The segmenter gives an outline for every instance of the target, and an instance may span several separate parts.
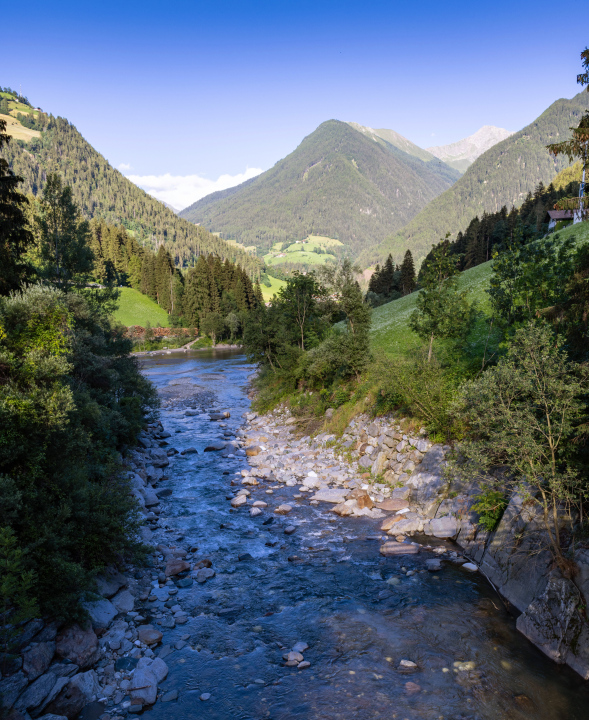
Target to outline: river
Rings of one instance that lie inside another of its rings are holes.
[[[178,451],[194,445],[200,454],[175,457],[162,484],[174,492],[163,504],[161,525],[155,537],[165,543],[180,538],[183,546],[198,546],[198,557],[211,558],[216,575],[205,583],[179,590],[176,599],[189,615],[189,622],[164,632],[164,643],[184,645],[165,658],[171,672],[161,686],[164,691],[178,690],[178,701],[157,704],[148,712],[151,719],[336,720],[395,718],[402,720],[587,720],[589,716],[589,687],[571,669],[555,665],[515,630],[515,621],[485,579],[447,562],[439,573],[424,572],[426,554],[385,559],[379,555],[378,522],[372,519],[335,517],[323,503],[316,507],[293,498],[297,487],[274,486],[271,496],[262,487],[251,492],[274,506],[286,501],[294,507],[289,520],[298,526],[294,535],[284,535],[284,523],[263,524],[271,512],[252,518],[245,509],[231,511],[231,478],[247,464],[244,458],[201,452],[210,441],[233,437],[249,407],[247,384],[252,371],[241,354],[223,351],[160,355],[143,360],[144,373],[155,383],[163,399],[161,419]],[[300,640],[310,645],[303,657],[312,664],[304,670],[284,666],[283,654]],[[232,416],[221,426],[201,414],[185,415],[186,411],[228,410]],[[417,669],[400,670],[402,658],[417,663]]]

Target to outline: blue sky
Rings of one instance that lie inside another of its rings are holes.
[[[579,52],[589,44],[589,22],[557,21],[553,2],[521,0],[488,4],[469,2],[366,2],[222,0],[161,2],[28,2],[24,6],[11,2],[2,9],[2,55],[0,84],[19,89],[44,110],[67,117],[108,160],[144,185],[161,186],[160,195],[180,205],[266,169],[293,150],[305,136],[327,119],[353,120],[368,126],[392,128],[422,147],[449,143],[471,134],[485,124],[519,130],[559,97],[571,97],[581,89],[574,81],[580,69]]]

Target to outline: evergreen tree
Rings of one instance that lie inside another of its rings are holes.
[[[20,289],[34,278],[34,271],[30,264],[24,260],[25,254],[33,242],[33,237],[28,227],[25,214],[28,203],[27,199],[17,188],[22,179],[14,174],[9,168],[7,161],[0,157],[0,295],[7,295],[12,291]],[[0,149],[9,142],[9,137],[5,132],[7,123],[0,119]]]
[[[401,268],[401,275],[400,280],[401,290],[404,296],[414,291],[416,284],[416,274],[412,254],[410,250],[407,250],[405,254]]]

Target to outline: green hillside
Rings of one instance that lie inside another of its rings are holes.
[[[180,216],[248,246],[255,245],[260,255],[267,253],[276,242],[291,243],[310,234],[323,235],[339,239],[356,256],[363,248],[380,243],[391,231],[400,229],[431,200],[453,184],[459,174],[439,161],[427,163],[385,142],[377,143],[346,123],[332,120],[322,124],[300,144],[298,148],[268,171],[235,188],[210,195],[182,211]]]
[[[87,218],[100,217],[112,223],[123,225],[141,241],[155,248],[163,242],[178,266],[191,266],[198,254],[217,254],[220,258],[237,262],[251,274],[257,273],[260,262],[245,250],[212,235],[204,229],[179,218],[174,212],[133,184],[107,162],[66,119],[36,112],[29,106],[2,98],[2,109],[8,111],[13,118],[20,112],[20,123],[37,131],[38,137],[23,138],[23,133],[14,133],[16,138],[3,152],[14,172],[23,178],[22,191],[36,195],[41,194],[47,172],[58,172],[72,188],[74,200]]]
[[[159,326],[168,328],[170,320],[168,313],[154,301],[145,295],[136,290],[129,288],[121,288],[121,294],[117,311],[114,314],[115,319],[127,327],[134,325],[145,327],[148,322],[153,327]]]
[[[417,335],[408,328],[408,320],[414,309],[418,293],[411,294],[374,309],[372,313],[371,344],[374,350],[382,351],[389,355],[403,355],[413,348],[418,348],[422,344]],[[468,289],[470,299],[477,301],[479,308],[484,311],[490,309],[489,298],[487,293],[491,272],[492,260],[463,272],[460,277],[459,284],[460,290]],[[589,222],[583,222],[560,231],[558,236],[563,240],[574,235],[578,244],[589,243]]]
[[[546,145],[570,136],[570,127],[578,124],[582,114],[589,106],[589,96],[585,91],[570,99],[561,99],[552,104],[544,113],[528,126],[491,148],[477,159],[453,186],[437,197],[400,231],[392,235],[376,248],[367,247],[358,260],[366,266],[383,260],[390,252],[398,259],[407,248],[411,249],[417,263],[423,259],[433,244],[450,231],[454,237],[459,231],[463,231],[474,216],[497,211],[505,204],[508,208],[522,204],[528,192],[533,192],[540,181],[548,185],[556,173],[569,163],[561,156],[556,160],[546,151]]]
[[[267,302],[271,301],[272,297],[277,294],[280,289],[286,285],[286,282],[277,278],[271,277],[273,276],[268,276],[271,284],[270,287],[266,286],[265,284],[261,284],[261,288],[264,301]]]

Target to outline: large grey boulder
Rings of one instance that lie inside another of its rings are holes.
[[[446,517],[437,518],[430,521],[424,525],[424,533],[439,538],[455,538],[459,530],[459,523],[455,517],[446,516]]]
[[[323,502],[327,502],[337,504],[344,502],[347,496],[349,491],[345,489],[325,488],[315,493],[311,498],[311,500],[315,500]]]
[[[135,597],[127,590],[121,590],[112,598],[111,602],[115,607],[118,612],[125,613],[131,612],[134,608]]]
[[[127,584],[127,580],[125,576],[114,568],[107,568],[102,574],[96,577],[97,592],[104,597],[109,598],[116,594],[121,587],[125,587]],[[143,486],[143,481],[137,476],[142,488]]]
[[[23,670],[27,675],[30,683],[42,675],[48,668],[54,655],[56,646],[55,642],[40,642],[23,654]]]
[[[17,710],[25,711],[29,711],[39,707],[52,690],[58,679],[53,673],[46,673],[38,678],[31,684],[27,688],[19,698],[16,703]]]
[[[100,655],[97,636],[91,628],[83,628],[75,623],[59,633],[56,639],[56,653],[61,657],[69,660],[84,669],[98,661]]]
[[[95,629],[106,629],[119,612],[113,603],[105,598],[97,601],[84,603],[84,606],[87,611],[92,623],[92,627]]]
[[[159,468],[165,467],[169,465],[169,459],[164,449],[160,448],[152,448],[150,452],[151,461],[154,467]]]
[[[549,578],[544,592],[540,597],[533,600],[525,611],[517,620],[516,628],[556,663],[566,663],[580,674],[585,679],[589,679],[589,626],[578,610],[582,600],[581,593],[571,580],[553,575]]]
[[[20,671],[0,680],[0,708],[3,707],[8,708],[12,707],[23,689],[27,686],[28,682],[26,675],[21,671]]]
[[[92,670],[75,675],[61,691],[53,701],[47,705],[46,709],[50,712],[59,715],[64,715],[71,720],[77,716],[84,706],[96,699],[100,691],[96,673]]]
[[[149,668],[138,669],[133,671],[129,693],[133,704],[152,705],[155,703],[157,696],[157,677],[151,672]]]

